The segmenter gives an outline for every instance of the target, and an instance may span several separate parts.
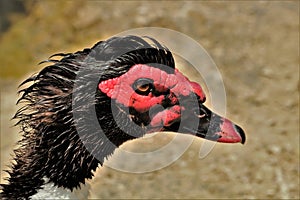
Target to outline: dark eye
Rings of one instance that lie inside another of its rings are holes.
[[[136,80],[133,85],[133,90],[134,88],[135,92],[141,95],[148,95],[153,89],[153,81],[150,79],[145,78],[141,78],[141,79]]]

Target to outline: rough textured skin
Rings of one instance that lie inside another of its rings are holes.
[[[179,102],[176,97],[181,95],[187,96],[192,93],[196,93],[200,97],[200,101],[203,102],[205,101],[205,95],[200,85],[196,83],[190,81],[177,70],[176,69],[174,74],[169,74],[163,71],[158,68],[154,68],[150,66],[146,65],[139,64],[131,67],[129,71],[125,74],[119,77],[111,79],[104,81],[99,84],[99,89],[113,99],[116,99],[117,102],[129,107],[133,107],[140,112],[143,112],[147,110],[155,104],[161,104],[163,94],[169,93],[176,98],[174,98],[174,104]],[[152,81],[155,88],[156,94],[152,92],[147,96],[142,96],[136,93],[132,87],[135,81],[140,78],[150,79]]]

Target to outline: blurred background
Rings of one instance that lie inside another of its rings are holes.
[[[0,2],[0,44],[1,124],[1,183],[7,174],[2,171],[9,164],[15,143],[19,138],[19,129],[12,126],[15,122],[10,120],[16,110],[17,86],[24,78],[42,69],[36,64],[57,52],[71,52],[92,46],[97,41],[106,39],[120,32],[139,27],[164,27],[184,33],[199,42],[207,51],[215,62],[223,77],[227,98],[227,117],[238,123],[246,130],[247,140],[245,145],[217,144],[211,153],[204,159],[199,159],[199,150],[203,140],[197,139],[179,159],[171,165],[155,172],[140,174],[125,173],[106,167],[100,168],[96,173],[96,177],[89,182],[91,186],[89,198],[190,198],[222,198],[299,199],[299,48],[299,1],[293,1],[148,1],[46,1],[31,1],[5,0]],[[151,148],[159,143],[163,143],[169,136],[159,134],[150,140],[142,142],[137,140],[124,145],[139,151],[143,148]],[[160,162],[164,157],[157,157],[153,162]],[[183,71],[188,75],[189,69]]]

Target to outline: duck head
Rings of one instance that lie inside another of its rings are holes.
[[[181,134],[189,134],[206,139],[226,143],[245,143],[245,133],[240,127],[229,120],[214,113],[204,105],[206,97],[200,85],[191,81],[177,69],[171,52],[152,38],[143,38],[135,36],[125,36],[112,38],[99,42],[92,47],[73,53],[57,53],[44,62],[49,63],[39,73],[22,82],[21,96],[18,102],[24,106],[17,112],[14,118],[18,120],[17,124],[21,127],[24,136],[19,142],[20,147],[15,150],[14,163],[9,171],[8,185],[3,183],[1,196],[9,198],[20,197],[29,198],[45,185],[45,179],[57,186],[71,190],[78,187],[88,178],[92,178],[94,170],[118,147],[126,141],[159,131],[172,131]]]

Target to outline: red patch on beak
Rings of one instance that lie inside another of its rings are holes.
[[[220,142],[227,143],[234,143],[239,142],[243,143],[245,142],[244,133],[242,129],[238,126],[232,123],[230,120],[223,118],[223,123],[221,124],[220,125],[221,132],[215,133],[220,136],[222,136],[216,141]]]

